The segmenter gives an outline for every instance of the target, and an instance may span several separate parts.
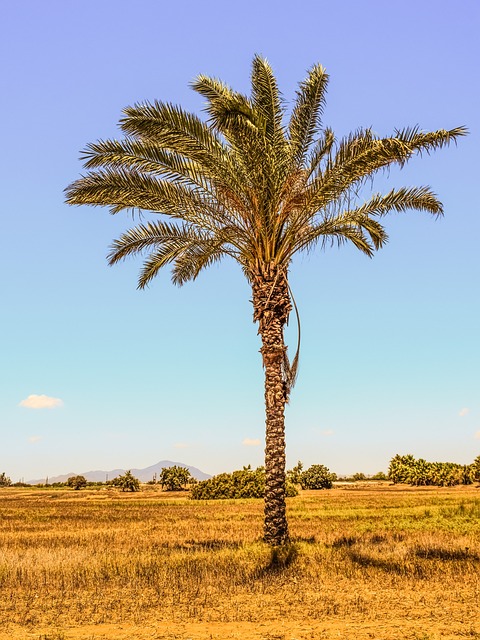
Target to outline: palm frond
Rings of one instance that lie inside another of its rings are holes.
[[[322,220],[308,224],[300,231],[296,229],[296,233],[292,234],[290,243],[283,248],[285,254],[291,258],[298,251],[310,250],[320,242],[323,250],[328,245],[332,246],[336,244],[340,246],[346,242],[350,242],[369,257],[373,255],[375,249],[380,248],[386,241],[388,237],[382,225],[376,221],[361,213],[354,211],[348,211],[337,215],[327,216]]]
[[[115,264],[124,259],[133,255],[141,253],[150,248],[168,245],[173,248],[177,247],[182,248],[184,242],[190,240],[191,236],[191,228],[184,224],[180,225],[159,221],[156,221],[138,225],[126,231],[121,237],[113,242],[107,258],[110,265]]]
[[[206,167],[175,152],[170,151],[157,144],[147,141],[138,141],[131,139],[125,139],[121,141],[115,140],[102,140],[87,145],[86,149],[82,154],[85,168],[90,169],[102,168],[125,169],[161,177],[173,182],[179,182],[192,187],[200,187],[206,191],[209,190],[212,177]]]
[[[194,162],[205,175],[209,179],[230,188],[234,188],[238,193],[242,193],[242,187],[245,183],[245,173],[230,146],[225,144],[217,133],[215,128],[202,121],[195,115],[185,111],[176,105],[156,101],[152,103],[142,103],[124,109],[125,117],[120,122],[122,130],[129,136],[145,142],[150,142],[156,146],[174,153]]]
[[[394,129],[395,138],[399,140],[406,145],[421,155],[424,152],[429,153],[437,149],[440,149],[452,143],[457,143],[458,138],[468,135],[468,129],[462,126],[449,130],[442,129],[432,132],[421,132],[418,126],[406,128],[400,130]]]
[[[410,130],[398,137],[382,138],[375,137],[370,129],[357,131],[341,141],[337,151],[330,160],[324,172],[318,174],[313,182],[309,185],[306,206],[311,210],[318,210],[341,198],[348,199],[352,190],[358,189],[366,179],[371,179],[378,171],[395,164],[401,167],[415,154],[420,154],[447,145],[466,133],[466,128],[460,127],[449,131],[443,130],[423,134]]]
[[[317,64],[312,67],[306,79],[300,85],[295,104],[290,121],[289,130],[289,140],[292,158],[296,166],[301,166],[314,139],[319,133],[321,125],[321,118],[325,104],[326,91],[329,78],[324,68]]]
[[[210,117],[209,122],[211,127],[221,132],[234,154],[238,166],[258,197],[265,189],[273,167],[273,158],[267,147],[261,119],[251,101],[245,96],[232,90],[220,81],[201,75],[191,86],[208,100],[205,110]]]
[[[191,244],[186,250],[177,256],[172,273],[172,283],[182,287],[185,282],[196,279],[202,270],[221,260],[226,255],[231,255],[231,253],[223,247],[223,242],[218,239],[205,239],[204,241]]]
[[[384,216],[392,211],[403,212],[412,209],[426,211],[435,215],[443,215],[443,206],[437,197],[429,187],[423,187],[418,187],[393,189],[385,195],[379,194],[375,194],[366,202],[356,209],[357,212],[367,215]]]
[[[87,204],[98,206],[109,204],[111,213],[115,214],[125,209],[140,209],[178,218],[212,231],[217,230],[225,225],[236,226],[234,221],[228,212],[218,207],[214,201],[200,191],[187,188],[183,185],[167,180],[160,180],[146,174],[118,169],[106,169],[101,171],[92,172],[73,183],[66,189],[66,199],[69,204]],[[239,236],[245,231],[238,227]]]
[[[166,265],[173,263],[172,280],[175,284],[180,285],[191,279],[195,279],[201,270],[224,255],[234,255],[231,250],[224,246],[228,239],[228,234],[221,234],[213,235],[184,224],[178,226],[170,223],[158,222],[144,223],[126,232],[112,244],[108,257],[109,264],[112,265],[133,255],[149,251],[140,275],[138,284],[139,288],[144,288],[157,274]]]
[[[307,163],[308,171],[308,179],[317,174],[320,169],[320,165],[323,160],[329,157],[335,142],[335,136],[332,130],[327,127],[316,142],[313,148]]]
[[[241,93],[235,91],[219,80],[201,74],[197,78],[191,85],[193,89],[207,99],[205,110],[210,117],[210,123],[213,129],[216,129],[228,138],[228,133],[232,124],[235,125],[239,116],[241,116],[244,122],[250,123],[253,127],[257,128],[259,123],[256,118],[254,109],[249,99]]]
[[[285,141],[282,121],[284,113],[280,95],[275,77],[270,66],[266,60],[257,55],[254,58],[252,68],[252,98],[253,106],[257,114],[257,122],[262,122],[265,137],[273,149],[279,146],[283,147]]]
[[[168,147],[168,134],[173,138],[175,134],[181,139],[185,139],[185,146],[190,145],[192,152],[196,150],[208,152],[217,157],[222,157],[226,150],[220,137],[216,134],[215,129],[211,128],[197,116],[184,110],[179,106],[158,101],[152,103],[146,102],[136,104],[123,110],[125,117],[120,120],[120,127],[125,134],[131,137],[151,141],[157,144],[162,144],[163,136],[167,136],[167,143],[163,146]]]
[[[289,295],[293,305],[297,323],[297,342],[296,351],[293,359],[290,363],[286,349],[284,355],[283,370],[284,382],[286,390],[286,400],[288,402],[291,391],[295,385],[298,375],[299,360],[301,343],[301,326],[300,317],[297,305],[290,286],[288,286]]]

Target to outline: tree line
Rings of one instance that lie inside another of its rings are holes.
[[[464,465],[448,462],[429,462],[422,458],[416,459],[410,454],[401,456],[397,454],[390,461],[388,473],[388,478],[395,484],[399,483],[408,484],[415,486],[445,486],[466,485],[480,482],[480,456],[477,456],[475,460],[469,465]]]
[[[397,454],[390,460],[388,474],[380,472],[372,476],[356,473],[350,476],[338,476],[322,464],[314,464],[304,470],[301,460],[294,467],[286,472],[286,497],[298,496],[298,488],[305,490],[331,489],[336,481],[353,482],[374,480],[389,481],[395,484],[409,484],[413,486],[445,486],[466,485],[480,482],[480,455],[469,465],[447,462],[429,462],[421,458],[417,459],[411,454],[401,455]],[[249,465],[230,473],[220,473],[206,480],[200,481],[193,477],[187,467],[174,466],[162,468],[161,473],[145,484],[158,485],[165,491],[190,491],[190,498],[198,500],[215,499],[263,498],[265,494],[265,484],[266,480],[265,467],[261,466],[254,469]],[[128,469],[126,473],[106,482],[90,482],[82,475],[70,476],[67,481],[34,485],[38,487],[67,488],[78,490],[90,487],[115,487],[126,493],[140,491],[141,483]],[[15,483],[3,471],[0,475],[0,487],[29,487],[33,486],[21,482]]]

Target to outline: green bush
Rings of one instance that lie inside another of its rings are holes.
[[[130,491],[135,492],[140,490],[140,483],[138,479],[134,476],[129,469],[125,474],[117,477],[111,481],[113,486],[121,488],[123,492]]]
[[[475,458],[474,462],[470,465],[471,469],[471,477],[473,482],[480,482],[480,455]]]
[[[332,484],[336,479],[336,475],[331,473],[328,468],[323,465],[312,465],[310,468],[300,474],[300,482],[302,489],[311,489],[315,490],[328,489],[332,489]]]
[[[75,490],[79,490],[86,487],[87,485],[87,481],[85,477],[81,475],[79,475],[75,476],[69,477],[66,483],[67,486],[72,488]]]
[[[403,483],[415,486],[453,486],[461,484],[470,484],[475,481],[476,473],[478,473],[478,479],[480,479],[480,456],[470,465],[461,465],[456,463],[446,462],[429,462],[423,459],[415,459],[411,454],[403,456],[397,454],[390,462],[388,476],[393,483]],[[476,472],[476,466],[478,460],[478,472]]]
[[[5,487],[13,485],[10,478],[6,476],[5,472],[2,472],[0,475],[0,487]]]
[[[388,478],[386,474],[383,472],[381,471],[370,477],[371,480],[379,480],[386,481]]]
[[[162,485],[162,489],[166,489],[168,491],[178,491],[185,490],[187,486],[195,483],[195,478],[191,477],[190,471],[186,468],[178,466],[171,466],[173,467],[162,468],[158,481]]]
[[[231,473],[223,473],[206,480],[199,482],[192,487],[191,492],[191,498],[197,500],[220,499],[257,498],[263,498],[265,490],[265,472],[264,467],[259,467],[254,470],[249,467],[245,467],[244,469],[235,471]],[[296,488],[291,482],[287,480],[287,497],[292,497],[298,494]]]
[[[303,463],[300,461],[298,461],[297,465],[292,468],[291,470],[287,470],[287,481],[294,485],[299,485],[300,483],[301,474],[303,470]]]
[[[352,475],[352,481],[356,482],[359,481],[365,481],[368,479],[366,475],[365,474],[361,472],[358,472]]]

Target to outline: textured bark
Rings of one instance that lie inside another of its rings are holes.
[[[265,374],[266,438],[265,459],[266,481],[264,515],[264,540],[272,545],[280,545],[289,541],[289,536],[286,515],[285,488],[285,437],[284,412],[287,396],[287,388],[285,378],[285,365],[286,347],[284,343],[283,330],[288,318],[291,306],[288,290],[286,275],[273,269],[258,275],[253,284],[254,321],[259,323],[258,331],[262,340],[261,350]]]

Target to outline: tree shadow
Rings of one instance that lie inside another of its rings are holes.
[[[291,538],[291,544],[296,544],[300,543],[309,544],[316,544],[317,542],[315,536],[311,536],[307,537],[297,537]]]
[[[352,536],[342,536],[335,540],[330,546],[335,549],[348,548],[352,547],[356,543],[359,541],[359,538]]]
[[[263,567],[257,569],[254,573],[253,578],[260,579],[280,574],[294,563],[298,556],[298,543],[289,543],[281,546],[271,548],[268,563]]]
[[[418,563],[422,560],[447,562],[468,561],[480,561],[480,555],[467,547],[454,549],[434,546],[423,546],[417,545],[407,549],[406,554],[403,558],[395,559],[387,552],[383,558],[379,546],[389,541],[385,535],[375,534],[369,537],[342,536],[337,539],[329,546],[334,549],[343,550],[346,558],[360,567],[377,569],[387,572],[401,575],[410,574],[421,576],[428,565]],[[372,546],[372,553],[368,553],[368,549],[355,548],[356,543],[361,543]]]
[[[194,540],[190,539],[180,543],[171,543],[169,542],[163,543],[162,547],[175,550],[186,550],[190,551],[207,550],[215,551],[225,549],[238,549],[243,545],[239,542],[219,539],[203,540]]]
[[[480,555],[472,551],[467,547],[460,549],[451,549],[439,547],[423,547],[418,546],[413,549],[413,554],[416,558],[449,561],[467,560],[480,561]]]
[[[407,573],[405,564],[397,561],[385,559],[377,558],[359,553],[353,550],[349,550],[347,553],[348,558],[357,565],[366,568],[372,567],[373,568],[382,570],[388,573],[403,574]]]

